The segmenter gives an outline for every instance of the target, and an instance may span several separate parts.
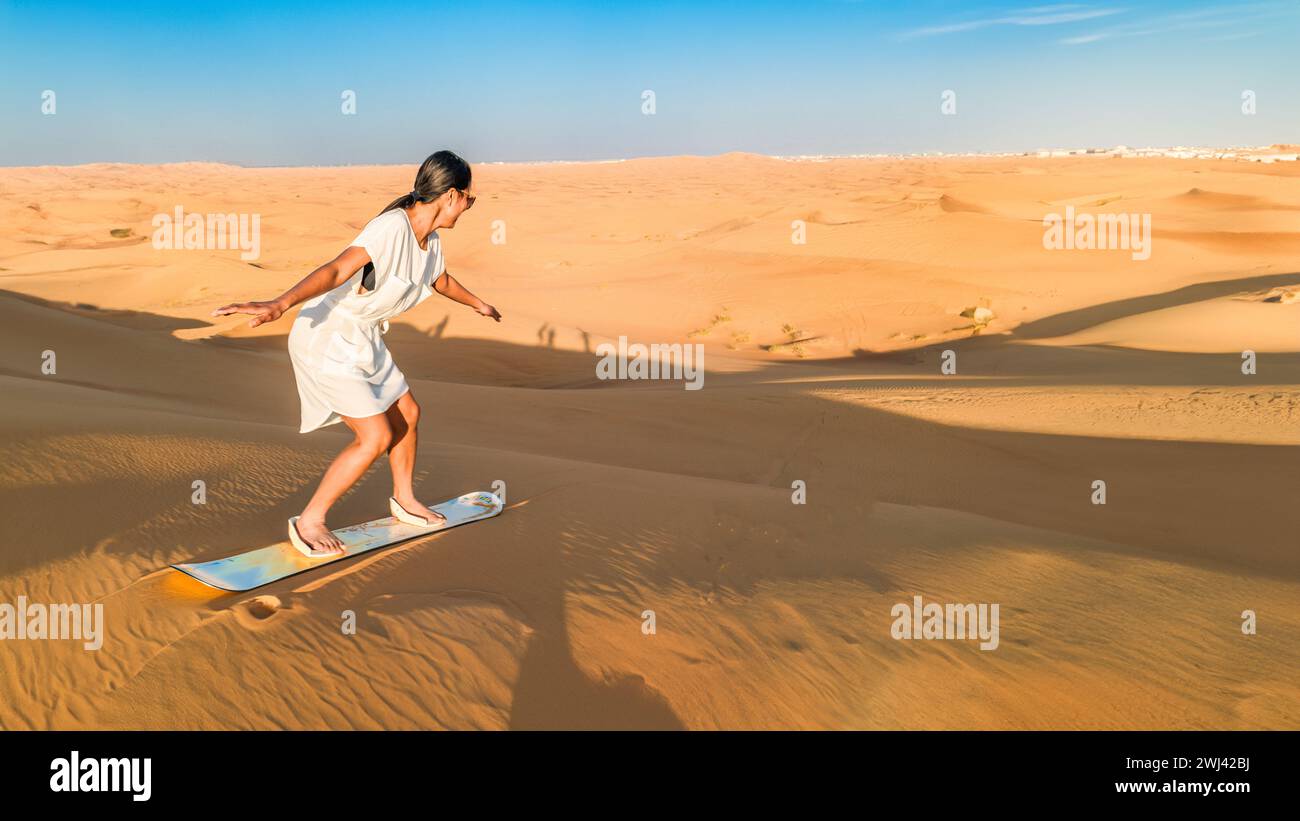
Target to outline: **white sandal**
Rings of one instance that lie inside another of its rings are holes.
[[[440,526],[446,522],[445,517],[440,521],[435,523],[431,523],[423,517],[416,516],[408,512],[398,503],[394,497],[390,497],[390,513],[400,522],[410,525],[423,528]]]
[[[288,520],[288,532],[291,543],[298,551],[309,558],[321,558],[338,554],[329,551],[315,550],[303,540],[298,532],[296,525],[300,517],[295,515]]]

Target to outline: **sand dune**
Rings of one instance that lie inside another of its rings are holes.
[[[172,561],[215,558],[276,541],[345,437],[336,428],[301,437],[283,321],[254,329],[205,318],[218,303],[273,296],[343,247],[367,219],[409,184],[412,168],[247,169],[207,164],[0,169],[0,454],[5,543],[0,558],[0,600],[102,602],[109,632],[98,652],[72,642],[0,641],[0,728],[1300,728],[1295,662],[1300,645],[1300,516],[1288,493],[1300,483],[1300,318],[1296,167],[1175,159],[1030,158],[872,159],[801,163],[734,154],[591,164],[478,166],[479,203],[443,239],[452,272],[506,315],[499,326],[443,300],[431,300],[397,321],[386,339],[424,406],[417,487],[430,502],[505,480],[508,508],[501,517],[317,570],[246,594],[223,594],[165,568]],[[1046,252],[1041,218],[1070,204],[1086,211],[1151,213],[1156,245],[1145,263],[1119,251]],[[596,345],[619,337],[705,346],[706,388],[596,379]],[[1001,603],[1001,646],[892,640],[890,608],[913,599]],[[258,212],[262,252],[154,250],[149,220],[180,205],[192,213]],[[382,516],[388,489],[383,463],[335,508],[335,527]],[[1241,635],[1241,611],[1259,613],[1259,635]],[[1095,479],[1107,481],[1107,505],[1089,503]],[[1258,373],[1241,373],[1244,349],[1258,352]],[[957,352],[958,373],[940,375],[945,350]],[[340,632],[343,611],[357,614],[358,635]],[[807,483],[808,504],[790,503],[795,480]],[[191,503],[193,481],[206,482],[207,504]],[[44,351],[57,354],[57,374],[41,373]],[[655,611],[656,634],[642,634],[644,611]],[[992,310],[986,322],[962,314],[975,305]],[[507,242],[489,241],[499,219]]]

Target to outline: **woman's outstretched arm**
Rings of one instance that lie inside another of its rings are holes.
[[[334,259],[316,269],[279,297],[270,301],[234,303],[223,306],[213,311],[213,316],[222,316],[230,314],[248,314],[254,317],[249,323],[250,327],[274,321],[294,306],[306,300],[335,288],[345,282],[370,260],[368,253],[362,247],[350,246]]]
[[[434,290],[445,297],[473,308],[479,313],[500,322],[502,317],[495,308],[477,297],[464,287],[452,276],[448,272],[444,272],[434,283]]]

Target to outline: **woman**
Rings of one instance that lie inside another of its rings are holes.
[[[382,340],[390,319],[436,292],[499,322],[498,311],[472,294],[446,272],[437,229],[454,227],[460,215],[474,204],[469,164],[451,151],[440,151],[427,158],[418,171],[413,190],[384,209],[337,258],[320,267],[274,301],[229,304],[216,310],[213,315],[251,314],[250,328],[275,320],[299,302],[303,304],[289,336],[289,349],[302,405],[301,433],[343,421],[356,437],[330,465],[314,495],[300,515],[289,520],[289,538],[303,554],[314,557],[344,553],[343,544],[326,526],[326,514],[335,501],[363,475],[380,454],[387,451],[394,483],[389,509],[399,521],[433,528],[446,520],[416,500],[412,485],[420,408]]]

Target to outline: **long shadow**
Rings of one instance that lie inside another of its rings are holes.
[[[209,323],[196,320],[124,309],[112,309],[104,308],[88,303],[73,303],[43,299],[39,297],[14,291],[0,289],[0,298],[13,299],[33,305],[109,324],[121,326],[136,330],[169,331],[207,327]]]
[[[818,376],[817,386],[890,388],[901,387],[932,388],[952,387],[997,389],[1066,386],[1247,387],[1300,384],[1300,359],[1295,352],[1257,352],[1258,372],[1251,375],[1242,374],[1240,353],[1196,353],[1146,350],[1107,345],[1068,347],[1021,344],[1008,337],[974,337],[903,351],[876,354],[865,352],[853,358],[812,362],[787,362],[780,365],[785,377]],[[732,384],[754,381],[752,376],[710,373],[710,384]],[[941,374],[942,355],[947,349],[956,352],[957,374]],[[773,370],[760,371],[761,378],[771,378]],[[835,376],[842,374],[845,381],[837,382]]]
[[[1116,319],[1250,291],[1256,291],[1300,283],[1300,271],[1194,284],[1170,291],[1122,299],[1055,314],[1021,324],[1008,334],[978,335],[935,342],[925,345],[884,352],[857,348],[851,357],[816,360],[811,365],[862,360],[882,363],[915,361],[927,351],[948,349],[956,345],[982,350],[1000,347],[1015,341],[1052,338],[1078,332]],[[1067,349],[1053,348],[1049,350],[1063,353]]]
[[[1166,292],[1122,299],[1057,314],[1022,324],[1014,331],[1015,338],[1028,339],[1049,338],[1073,333],[1120,318],[1245,292],[1300,283],[1300,273],[1293,272],[1198,283]]]
[[[405,324],[394,324],[384,336],[384,341],[404,375],[411,379],[512,388],[564,388],[608,385],[595,377],[595,355],[543,345],[522,345],[444,336],[446,321],[425,333]],[[254,352],[283,354],[286,358],[287,338],[279,335],[241,338],[218,338],[202,341],[204,345]]]
[[[528,583],[543,595],[516,591],[540,624],[562,625],[558,631],[539,630],[533,635],[520,662],[519,675],[514,685],[509,723],[510,729],[685,729],[666,699],[649,687],[640,676],[622,675],[594,681],[579,669],[571,643],[566,610],[566,593],[579,583],[575,558],[566,556],[565,542],[552,534],[538,533],[535,540],[527,540],[539,555],[533,561]]]

